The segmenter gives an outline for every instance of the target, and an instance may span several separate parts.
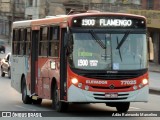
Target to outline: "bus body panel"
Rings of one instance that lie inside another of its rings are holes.
[[[51,90],[51,86],[53,78],[58,81],[59,79],[59,60],[56,58],[47,58],[39,57],[38,62],[38,79],[36,87],[37,87],[36,90],[37,90],[36,92],[40,98],[51,99],[51,93],[50,95],[52,88]]]
[[[12,78],[11,82],[11,86],[17,90],[17,91],[21,93],[21,80],[23,73],[25,77],[26,75],[27,77],[27,73],[29,69],[28,61],[28,57],[24,57],[20,56],[22,57],[14,56],[13,54],[12,58],[12,62],[11,73],[11,78]],[[27,93],[29,94],[29,88]],[[28,85],[27,88],[29,87]]]

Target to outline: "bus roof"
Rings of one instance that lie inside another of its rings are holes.
[[[43,26],[43,25],[56,24],[63,22],[67,22],[70,19],[74,17],[89,16],[103,16],[101,15],[108,16],[123,16],[134,17],[132,18],[136,17],[144,19],[147,19],[144,16],[132,14],[125,13],[121,13],[105,12],[85,12],[87,13],[82,13],[67,15],[59,15],[47,18],[37,19],[33,20],[29,20],[19,21],[13,22],[13,28],[27,27],[40,25]]]

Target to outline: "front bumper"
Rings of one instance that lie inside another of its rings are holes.
[[[149,87],[148,85],[138,90],[137,90],[130,92],[118,92],[118,97],[116,98],[111,98],[113,99],[107,98],[105,96],[105,92],[96,92],[83,90],[73,85],[71,85],[68,90],[68,102],[92,102],[97,103],[114,102],[146,102],[148,101]]]

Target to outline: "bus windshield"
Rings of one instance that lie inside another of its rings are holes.
[[[93,31],[83,32],[73,32],[72,52],[69,57],[70,65],[73,68],[85,70],[136,70],[143,69],[147,68],[147,49],[146,34],[144,33],[132,33],[134,32],[120,33],[98,32],[91,30]]]

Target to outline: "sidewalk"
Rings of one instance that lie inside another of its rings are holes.
[[[149,87],[150,91],[155,92],[160,94],[160,65],[158,64],[157,64],[150,62],[149,65]]]
[[[149,71],[152,72],[156,72],[160,73],[160,64],[156,64],[151,62],[149,64]]]

